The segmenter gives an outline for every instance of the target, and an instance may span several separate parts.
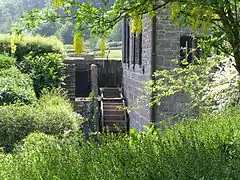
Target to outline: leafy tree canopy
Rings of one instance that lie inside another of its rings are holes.
[[[191,25],[194,31],[202,27],[207,35],[207,32],[211,32],[210,38],[208,38],[211,45],[217,47],[222,51],[235,57],[236,64],[236,68],[240,73],[240,33],[239,29],[240,25],[240,0],[159,0],[117,0],[113,1],[107,0],[103,0],[97,4],[97,5],[90,1],[66,0],[53,0],[51,8],[43,10],[35,9],[30,11],[23,17],[21,26],[15,28],[16,32],[19,33],[26,29],[30,30],[35,28],[44,22],[53,21],[53,22],[58,21],[73,20],[75,25],[75,32],[77,33],[81,32],[85,29],[90,29],[92,36],[101,36],[105,37],[114,26],[125,17],[129,17],[133,19],[132,27],[132,31],[137,32],[141,30],[142,23],[141,18],[143,14],[148,14],[149,18],[153,17],[159,9],[164,9],[171,10],[172,20],[181,25]]]

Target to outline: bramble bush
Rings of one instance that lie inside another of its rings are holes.
[[[67,138],[59,138],[41,133],[34,133],[25,138],[21,149],[14,154],[0,154],[0,178],[3,179],[64,179],[124,179],[192,179],[237,179],[240,175],[240,135],[239,131],[240,125],[240,108],[239,106],[218,114],[205,114],[195,120],[187,120],[172,126],[164,126],[160,129],[149,128],[147,132],[137,132],[131,129],[130,136],[122,134],[116,135],[112,134],[97,136],[93,139],[89,141],[81,141],[80,147],[78,140]]]
[[[52,134],[61,136],[66,132],[70,133],[79,132],[80,126],[82,119],[75,114],[71,105],[69,101],[61,94],[57,90],[53,90],[48,93],[45,91],[41,98],[35,103],[31,105],[19,104],[15,104],[3,106],[0,106],[0,147],[4,147],[7,152],[11,151],[16,143],[21,140],[30,133],[36,131],[43,132],[47,134]]]
[[[8,69],[0,69],[0,105],[6,104],[10,104],[18,102],[21,102],[26,104],[33,103],[36,99],[36,97],[33,86],[33,83],[31,79],[28,75],[21,73],[16,67],[12,67]]]
[[[65,78],[65,65],[63,62],[63,57],[61,54],[51,53],[42,54],[41,56],[36,56],[35,57],[33,53],[30,53],[30,54],[24,57],[22,62],[19,65],[20,70],[24,73],[29,74],[34,83],[34,89],[37,96],[38,97],[40,97],[41,91],[45,88],[49,88],[51,89],[55,87],[60,87],[62,84]]]

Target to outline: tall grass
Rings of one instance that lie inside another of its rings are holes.
[[[71,138],[65,138],[61,139],[41,133],[34,133],[30,135],[24,140],[24,144],[21,151],[14,154],[5,155],[1,153],[0,162],[0,179],[75,179],[104,179],[108,180],[117,179],[127,180],[152,179],[239,179],[240,175],[240,106],[217,115],[212,114],[204,115],[196,120],[189,120],[170,127],[155,130],[151,127],[147,133],[131,130],[130,136],[124,135],[115,135],[111,134],[98,136],[89,141],[85,141]]]

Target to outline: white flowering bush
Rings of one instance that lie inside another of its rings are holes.
[[[222,110],[229,106],[233,105],[238,103],[239,99],[239,77],[234,65],[233,61],[228,57],[221,56],[217,55],[212,55],[214,56],[203,59],[195,59],[194,63],[189,64],[185,67],[177,67],[170,70],[166,69],[156,71],[153,76],[155,80],[145,82],[146,88],[144,91],[154,95],[150,105],[161,105],[163,98],[181,94],[186,94],[192,100],[186,103],[188,107],[182,112],[189,114],[194,108],[194,112],[210,112]]]
[[[227,58],[218,56],[213,58],[217,58],[221,65],[217,67],[220,68],[215,72],[213,73],[212,82],[209,86],[207,93],[206,91],[206,96],[212,97],[215,103],[215,105],[213,105],[213,109],[220,110],[222,110],[227,107],[238,103],[239,101],[239,77],[238,72],[237,72],[233,63],[230,58]]]

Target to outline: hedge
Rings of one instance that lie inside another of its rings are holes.
[[[37,96],[38,97],[40,97],[41,93],[44,88],[48,88],[51,89],[54,87],[60,87],[64,81],[65,77],[65,69],[66,65],[63,62],[64,57],[60,54],[54,53],[47,53],[43,54],[40,56],[34,56],[33,53],[28,54],[30,55],[24,56],[24,57],[22,62],[18,66],[21,71],[22,72],[27,74],[30,76],[34,83],[34,89]]]
[[[0,54],[0,69],[4,68],[5,69],[9,68],[15,65],[16,61],[16,59],[12,57],[7,56]]]
[[[69,101],[59,95],[53,93],[48,94],[44,94],[41,99],[34,104],[31,105],[15,104],[3,106],[0,106],[0,147],[3,147],[8,153],[12,150],[16,143],[17,143],[30,133],[36,131],[43,132],[49,134],[61,136],[65,133],[78,132],[79,130],[82,119],[77,116],[74,112],[72,107]]]
[[[35,57],[37,55],[39,56],[43,55],[45,53],[56,53],[64,55],[65,53],[63,43],[60,41],[55,37],[50,37],[32,36],[26,36],[21,39],[20,37],[15,43],[16,47],[15,57],[16,55],[17,61],[21,61],[25,55],[29,54],[31,51]],[[0,34],[0,54],[11,54],[10,45],[12,37],[10,35],[4,34]]]
[[[33,82],[29,76],[20,72],[16,67],[12,67],[8,69],[0,69],[0,105],[7,104],[12,104],[17,102],[21,102],[27,104],[34,102],[36,99],[36,95],[34,91],[33,84]]]

